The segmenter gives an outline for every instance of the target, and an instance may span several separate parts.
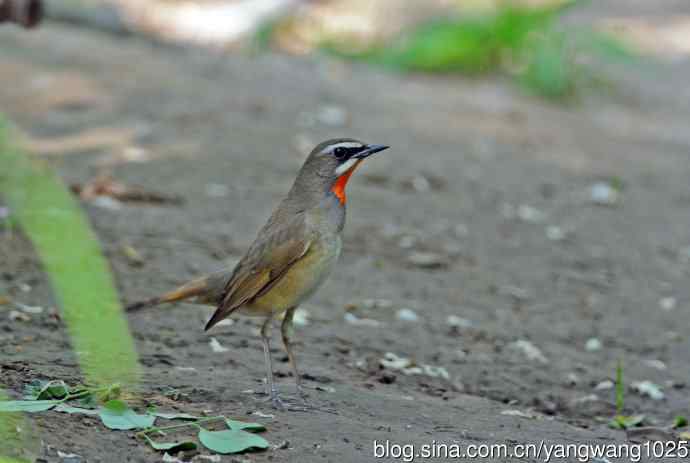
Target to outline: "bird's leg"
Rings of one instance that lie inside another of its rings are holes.
[[[266,390],[267,394],[270,398],[274,408],[284,408],[274,384],[274,379],[272,361],[270,350],[270,335],[273,317],[273,313],[267,317],[262,326],[261,331],[261,335],[265,358],[266,376]]]
[[[306,406],[306,395],[302,386],[301,376],[298,369],[296,359],[292,347],[291,337],[293,333],[293,317],[297,307],[292,307],[286,311],[281,327],[281,332],[282,338],[288,358],[295,380],[297,392],[300,397]]]

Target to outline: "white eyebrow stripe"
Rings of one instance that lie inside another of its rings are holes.
[[[337,148],[362,148],[364,145],[360,143],[354,142],[341,142],[330,146],[330,151],[331,151]]]
[[[347,161],[336,168],[335,172],[336,176],[340,176],[346,172],[356,164],[359,159],[355,158],[352,158]]]

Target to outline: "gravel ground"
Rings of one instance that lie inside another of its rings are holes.
[[[265,419],[268,440],[283,447],[220,461],[373,462],[373,439],[403,443],[458,442],[463,444],[624,442],[638,438],[605,426],[615,411],[612,385],[618,360],[625,362],[626,414],[644,414],[646,426],[664,428],[689,408],[690,342],[684,332],[690,321],[690,224],[688,183],[690,143],[690,61],[682,60],[622,76],[616,91],[594,93],[569,107],[554,106],[524,95],[504,81],[393,75],[325,59],[298,59],[275,55],[225,55],[153,45],[140,39],[117,37],[49,24],[32,34],[9,28],[0,31],[0,107],[27,135],[29,145],[48,156],[68,183],[82,183],[107,170],[117,181],[184,199],[183,205],[93,202],[83,203],[110,260],[125,302],[147,297],[239,258],[291,181],[311,145],[328,137],[351,136],[393,147],[360,169],[349,187],[349,214],[343,255],[337,272],[305,308],[310,322],[297,330],[298,350],[314,410],[304,413],[273,411],[245,390],[260,388],[264,365],[254,320],[239,319],[207,334],[201,329],[212,309],[180,304],[130,315],[130,324],[145,368],[144,393],[158,398],[167,387],[180,391],[179,400],[165,404],[186,411],[246,415],[257,410],[275,415]],[[25,321],[10,320],[8,306],[0,306],[0,371],[3,385],[16,395],[31,378],[78,380],[79,374],[66,333],[48,310]],[[79,419],[48,412],[30,417],[43,442],[41,452],[45,461],[62,461],[56,450],[76,454],[90,462],[159,461],[161,457],[126,433],[103,430],[91,416]],[[47,281],[25,237],[0,234],[0,292],[23,304],[54,307]],[[436,375],[413,375],[381,366],[380,359],[392,354],[435,368]],[[280,385],[288,396],[293,388],[286,356],[276,347]],[[635,390],[643,380],[658,385],[664,397],[657,401]],[[620,11],[622,2],[604,2],[593,14]],[[345,322],[346,313],[379,322],[374,326]],[[122,247],[136,248],[146,262],[137,266]],[[212,336],[230,351],[214,354],[209,344]]]

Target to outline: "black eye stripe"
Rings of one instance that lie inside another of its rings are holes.
[[[333,150],[333,154],[339,159],[348,158],[356,154],[361,151],[365,147],[337,147]]]

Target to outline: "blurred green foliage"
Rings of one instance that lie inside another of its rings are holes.
[[[100,245],[80,207],[66,187],[47,165],[33,160],[13,144],[7,123],[0,118],[0,192],[10,209],[10,214],[30,240],[50,280],[71,337],[72,345],[88,384],[100,385],[118,382],[133,386],[138,382],[140,371],[137,354],[118,297],[108,263],[102,254]]]
[[[574,95],[580,86],[601,80],[601,63],[634,61],[634,55],[615,39],[590,28],[569,27],[562,24],[562,17],[567,10],[584,2],[573,0],[559,4],[539,7],[519,6],[507,0],[495,11],[479,16],[460,16],[434,20],[420,25],[390,43],[375,46],[363,52],[349,52],[347,44],[327,43],[324,49],[339,56],[360,60],[400,70],[440,73],[459,72],[475,76],[490,73],[503,73],[511,76],[524,87],[544,97],[552,99],[563,99]]]

